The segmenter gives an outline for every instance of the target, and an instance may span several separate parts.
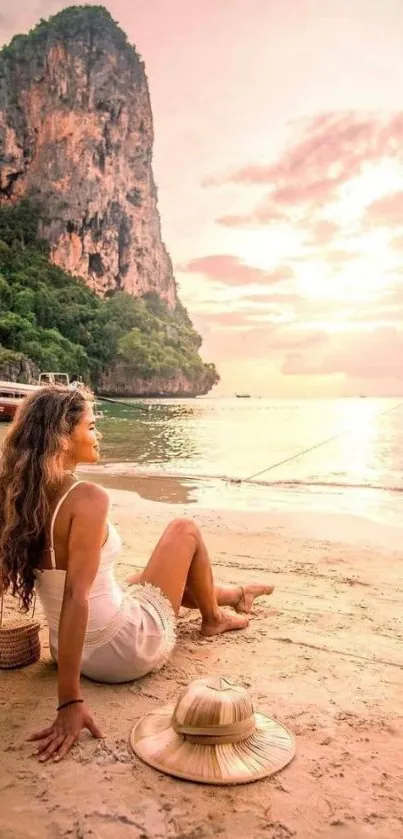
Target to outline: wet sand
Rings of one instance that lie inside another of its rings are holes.
[[[56,702],[56,672],[48,654],[45,625],[42,632],[42,658],[36,665],[17,672],[0,671],[0,737],[3,753],[0,771],[0,832],[2,839],[147,839],[209,839],[213,837],[275,839],[328,837],[332,839],[400,839],[403,834],[403,653],[401,608],[403,589],[401,551],[391,543],[384,549],[380,532],[374,541],[371,530],[336,520],[331,527],[323,518],[304,523],[261,514],[219,513],[182,505],[179,494],[177,504],[158,504],[127,491],[112,487],[112,519],[119,527],[125,544],[117,572],[122,581],[131,570],[143,567],[164,526],[176,515],[192,515],[203,529],[219,582],[274,582],[275,594],[258,604],[247,631],[214,639],[201,639],[196,614],[186,610],[178,623],[178,644],[166,669],[130,685],[106,686],[83,680],[84,693],[104,733],[104,741],[94,741],[87,733],[61,765],[40,765],[31,757],[26,735],[51,720]],[[192,679],[209,674],[220,674],[232,677],[251,691],[256,707],[280,720],[297,735],[297,756],[288,768],[274,777],[245,786],[217,788],[183,782],[158,773],[135,758],[127,745],[130,728],[147,710],[175,699],[179,688]]]

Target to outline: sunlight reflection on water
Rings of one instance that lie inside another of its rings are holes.
[[[170,476],[178,481],[176,491],[171,484],[171,497],[211,508],[249,510],[288,509],[302,510],[306,508],[353,513],[384,521],[389,519],[400,522],[403,505],[403,408],[384,413],[399,403],[396,399],[328,399],[318,400],[220,399],[208,398],[193,400],[129,400],[123,405],[102,404],[103,417],[98,424],[102,435],[102,462],[107,465],[108,473],[131,475]],[[339,433],[343,436],[270,471],[266,471],[253,483],[228,483],[227,478],[245,478]],[[165,492],[164,500],[168,500],[167,483],[161,493]],[[0,440],[6,427],[0,426]]]

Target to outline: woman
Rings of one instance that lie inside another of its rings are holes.
[[[41,761],[62,759],[86,727],[96,738],[102,735],[82,697],[80,686],[80,674],[99,681],[114,683],[134,680],[163,665],[175,643],[175,620],[181,605],[201,610],[201,632],[207,636],[245,628],[254,597],[271,593],[271,586],[215,587],[208,555],[199,531],[191,520],[177,519],[166,529],[143,572],[129,579],[130,589],[125,593],[115,580],[113,566],[121,547],[119,535],[108,519],[109,499],[107,493],[97,485],[77,479],[74,471],[78,464],[94,464],[100,459],[99,440],[90,395],[82,391],[53,386],[39,390],[24,400],[5,440],[0,473],[0,588],[20,597],[24,608],[29,609],[36,589],[49,625],[51,654],[58,664],[58,702],[56,719],[50,727],[36,733],[30,739],[38,742],[37,754]],[[236,613],[222,612],[222,605],[232,606]]]

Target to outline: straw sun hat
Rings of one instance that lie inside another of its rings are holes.
[[[246,690],[223,677],[193,680],[180,694],[175,706],[165,706],[144,716],[133,729],[130,736],[131,747],[142,760],[158,770],[180,778],[210,784],[234,784],[251,782],[273,774],[285,767],[292,759],[295,753],[294,737],[280,724],[261,713],[255,713],[250,696]]]

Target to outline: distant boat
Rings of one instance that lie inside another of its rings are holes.
[[[239,394],[237,393],[234,395],[238,398],[251,398],[251,395],[249,394],[243,393]]]

